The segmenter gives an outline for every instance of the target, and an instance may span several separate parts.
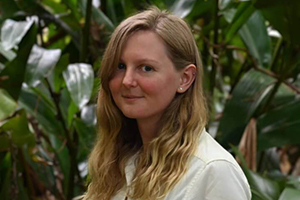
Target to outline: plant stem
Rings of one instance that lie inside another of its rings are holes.
[[[218,8],[219,0],[215,0],[215,8],[214,19],[215,23],[214,30],[214,34],[213,43],[214,45],[218,45],[218,37],[219,23],[219,19],[218,14],[219,10]],[[213,96],[215,85],[216,78],[217,66],[216,64],[213,60],[212,64],[212,68],[210,76],[210,93],[213,98]],[[214,55],[218,55],[218,49],[215,47],[213,47],[213,53]],[[213,57],[212,59],[214,59]]]
[[[63,116],[59,105],[59,101],[60,97],[59,94],[54,93],[48,80],[46,78],[46,83],[49,89],[50,94],[54,101],[57,112],[57,116],[56,116],[59,121],[61,121],[65,134],[65,135],[67,142],[66,144],[70,155],[70,173],[68,179],[69,177],[69,184],[67,188],[66,194],[67,198],[65,199],[70,200],[71,200],[73,196],[74,188],[74,183],[76,172],[79,169],[75,170],[78,166],[76,159],[77,152],[77,148],[73,141],[70,133],[67,127],[64,122]]]
[[[274,51],[273,55],[274,55],[272,60],[271,62],[270,69],[273,71],[275,71],[275,66],[277,65],[275,65],[278,59],[280,51],[283,45],[282,46],[283,42],[283,39],[281,38],[279,38]]]
[[[85,22],[83,30],[81,44],[80,61],[82,62],[86,62],[87,56],[88,47],[89,43],[89,39],[90,25],[92,9],[92,0],[88,0],[87,3],[86,11]]]
[[[262,107],[262,112],[260,113],[264,113],[268,111],[271,105],[272,101],[280,86],[282,82],[279,80],[278,80],[275,85],[271,92],[271,93],[266,102],[263,108]]]

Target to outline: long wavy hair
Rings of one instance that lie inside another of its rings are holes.
[[[202,87],[202,65],[199,54],[193,35],[188,26],[183,20],[165,11],[161,11],[154,6],[147,10],[130,17],[123,21],[115,30],[103,56],[102,65],[99,74],[101,81],[97,105],[98,131],[99,131],[96,143],[89,157],[89,166],[90,182],[84,199],[108,200],[124,187],[127,191],[127,195],[133,199],[151,200],[163,198],[180,180],[185,173],[198,144],[198,140],[207,122],[207,109]],[[109,82],[119,61],[122,50],[127,38],[140,30],[152,31],[162,38],[168,51],[168,56],[178,71],[191,64],[196,64],[196,77],[193,83],[185,93],[177,94],[165,111],[160,121],[161,123],[157,136],[145,147],[142,142],[136,120],[125,117],[116,105],[112,97],[109,87]],[[130,185],[126,187],[125,169],[126,164],[133,155],[135,159],[136,172]]]

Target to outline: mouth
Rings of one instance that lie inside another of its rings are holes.
[[[135,100],[143,98],[143,96],[127,95],[122,95],[123,98],[127,100]]]

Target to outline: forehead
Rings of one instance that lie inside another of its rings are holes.
[[[150,59],[160,60],[166,58],[167,56],[168,58],[166,45],[159,35],[152,31],[149,31],[139,30],[128,37],[123,46],[120,59],[125,60],[129,58]]]

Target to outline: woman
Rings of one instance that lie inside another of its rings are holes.
[[[214,199],[237,200],[252,199],[248,183],[242,171],[231,155],[215,142],[204,129],[207,122],[207,114],[205,101],[202,88],[202,66],[197,47],[190,29],[184,21],[166,12],[152,8],[124,20],[115,30],[104,54],[100,72],[101,86],[98,99],[98,108],[97,112],[98,120],[99,136],[89,159],[89,171],[91,179],[85,199],[113,200],[136,199],[144,200],[153,199],[179,200]]]

